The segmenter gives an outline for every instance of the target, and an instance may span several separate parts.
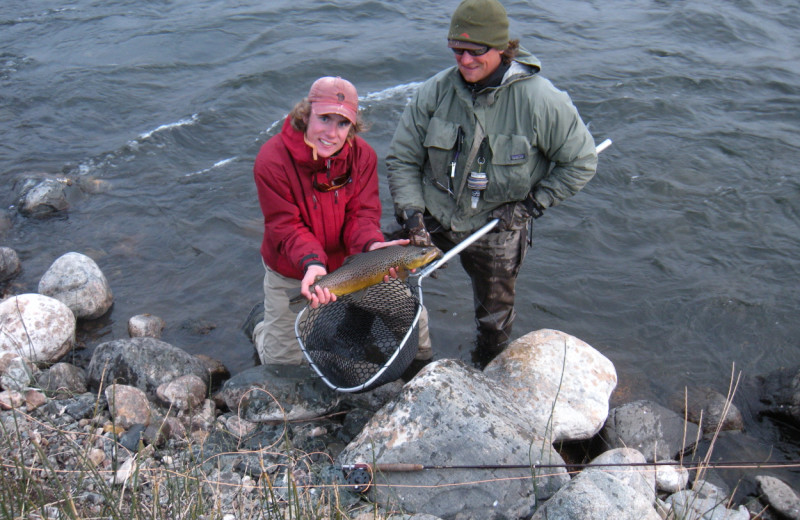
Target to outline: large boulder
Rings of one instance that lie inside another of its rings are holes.
[[[156,395],[157,389],[161,384],[170,382],[184,375],[193,374],[207,382],[209,376],[204,364],[200,360],[181,349],[170,344],[154,338],[136,338],[115,340],[97,345],[87,369],[87,382],[91,388],[97,388],[115,383],[123,384],[137,387],[149,395]]]
[[[460,514],[465,518],[515,518],[531,516],[537,500],[547,498],[569,481],[562,459],[548,440],[537,434],[544,427],[532,424],[530,415],[522,412],[510,394],[494,380],[456,360],[440,360],[428,365],[403,387],[402,391],[375,414],[337,459],[344,465],[363,463],[413,463],[436,467],[468,465],[474,469],[432,468],[409,472],[375,471],[371,497],[385,506],[411,512],[424,512],[448,519]],[[531,464],[553,464],[556,468],[532,469]],[[496,468],[500,465],[524,466],[518,469]]]
[[[610,397],[617,383],[617,374],[611,361],[583,341],[560,331],[544,329],[527,334],[516,340],[484,369],[484,373],[497,381],[508,390],[521,409],[530,409],[532,423],[548,427],[548,432],[539,431],[556,442],[590,439],[601,429],[608,415]]]
[[[54,363],[67,354],[74,345],[75,339],[76,319],[70,308],[54,298],[38,294],[23,294],[7,298],[0,303],[0,328],[3,332],[0,336],[0,351],[16,352],[27,360],[37,363]]]
[[[41,278],[38,287],[39,293],[55,298],[68,306],[78,319],[95,319],[106,313],[113,303],[113,295],[106,278],[93,259],[79,253],[71,252],[63,255],[54,262]]]

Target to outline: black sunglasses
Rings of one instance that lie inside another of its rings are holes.
[[[482,56],[488,52],[491,48],[484,46],[478,49],[453,48],[450,49],[457,55],[460,56],[465,52],[474,57]]]
[[[329,192],[337,190],[343,187],[352,181],[350,171],[326,182],[320,183],[317,180],[317,175],[315,174],[312,179],[313,186],[317,191],[324,192]]]

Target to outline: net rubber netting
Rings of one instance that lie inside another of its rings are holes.
[[[418,349],[418,315],[421,307],[417,288],[397,278],[374,285],[359,293],[338,297],[336,301],[313,309],[307,307],[299,316],[296,323],[296,331],[301,348],[312,367],[330,387],[343,392],[358,392],[365,391],[398,379],[413,361]]]

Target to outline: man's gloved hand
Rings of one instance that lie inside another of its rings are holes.
[[[403,222],[403,227],[407,234],[411,244],[417,246],[428,246],[432,245],[432,241],[430,235],[425,226],[422,212],[418,211],[414,211],[411,215],[407,215],[405,211],[404,212],[405,219]]]
[[[536,219],[542,216],[546,208],[539,203],[535,198],[532,191],[522,202],[525,209],[532,218]]]

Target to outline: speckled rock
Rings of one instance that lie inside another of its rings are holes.
[[[202,403],[206,396],[207,386],[203,379],[193,374],[189,374],[184,376],[179,377],[172,381],[164,383],[157,388],[156,395],[161,399],[167,403],[182,411],[193,409]]]
[[[150,424],[151,416],[152,415],[148,398],[140,389],[131,386],[118,384],[114,384],[108,386],[105,390],[105,396],[111,413],[117,426],[127,429],[136,424],[140,424],[146,426]]]
[[[28,360],[36,363],[41,362],[50,363],[58,361],[73,347],[75,340],[76,320],[72,311],[63,303],[53,298],[38,294],[23,294],[8,298],[0,303],[0,329],[4,330],[0,337],[0,351],[16,352]]]
[[[131,317],[128,322],[128,332],[130,337],[144,337],[161,338],[162,332],[166,325],[165,321],[160,317],[145,313]]]
[[[543,329],[525,335],[515,341],[485,368],[484,373],[508,389],[521,408],[529,409],[534,423],[543,427],[539,433],[544,435],[546,426],[548,435],[554,442],[590,439],[601,429],[607,418],[609,409],[609,399],[617,383],[616,371],[611,361],[583,341],[560,331]]]
[[[113,302],[113,295],[106,278],[94,260],[85,255],[71,251],[57,258],[41,278],[38,287],[38,292],[61,301],[71,309],[76,317],[80,319],[95,319],[106,313],[110,308]]]

